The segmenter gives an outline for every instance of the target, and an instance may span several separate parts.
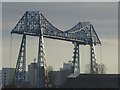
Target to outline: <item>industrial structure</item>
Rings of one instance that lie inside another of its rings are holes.
[[[80,74],[80,58],[79,51],[80,53],[79,46],[80,45],[90,45],[90,51],[91,57],[90,61],[91,69],[91,74],[97,74],[97,69],[96,65],[97,65],[96,59],[94,51],[94,45],[100,45],[101,43],[95,30],[93,26],[90,22],[80,22],[72,28],[69,30],[65,30],[67,31],[60,30],[51,24],[43,15],[43,14],[38,11],[26,11],[22,18],[19,21],[11,32],[11,34],[18,34],[22,35],[22,40],[21,44],[17,61],[15,70],[14,79],[16,84],[22,86],[21,84],[24,84],[25,79],[26,63],[26,35],[35,36],[39,37],[38,55],[37,64],[37,88],[49,87],[49,83],[48,74],[46,68],[47,68],[45,54],[44,43],[43,38],[49,38],[54,39],[68,41],[73,43],[71,44],[74,44],[73,56],[72,65],[72,74]]]

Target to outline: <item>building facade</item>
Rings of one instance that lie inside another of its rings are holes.
[[[0,90],[2,87],[2,70],[0,70]]]
[[[2,86],[5,87],[13,83],[14,75],[15,68],[2,68]]]
[[[37,81],[37,63],[30,63],[32,64],[28,65],[28,81],[31,87],[36,87]]]
[[[65,82],[67,77],[71,74],[72,68],[72,63],[63,63],[63,68],[59,68],[61,69],[58,71],[50,71],[49,74],[49,79],[51,86],[55,87],[59,87],[60,86]]]

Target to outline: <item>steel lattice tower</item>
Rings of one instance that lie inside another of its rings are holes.
[[[90,42],[90,55],[91,53],[90,57],[91,63],[90,61],[91,69],[91,74],[98,74],[97,62],[95,53],[95,49],[93,41],[93,37],[94,38],[92,34],[93,34],[91,29],[90,28],[90,37],[91,35]],[[91,26],[89,27],[92,28],[94,30],[93,26]]]
[[[44,28],[45,30],[45,26],[44,19],[45,19],[41,13],[40,21],[41,19],[40,25],[41,31],[40,29],[39,40],[38,53],[38,63],[37,76],[37,87],[40,88],[48,87],[48,77],[46,67],[47,67],[46,63],[45,52],[44,46],[43,33]]]
[[[25,81],[26,77],[25,79],[25,75],[26,71],[25,73],[26,69],[26,35],[23,35],[21,44],[19,53],[16,66],[14,78],[15,78],[15,83],[18,84],[22,85]]]
[[[74,47],[73,56],[74,54],[73,59],[73,64],[72,73],[75,74],[79,74],[80,72],[80,66],[79,53],[79,43],[73,43],[74,45]]]

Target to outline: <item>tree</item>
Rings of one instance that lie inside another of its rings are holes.
[[[99,68],[98,66],[99,70],[99,74],[106,74],[106,68],[104,64],[99,64]]]
[[[105,74],[106,73],[106,69],[105,65],[101,63],[102,64],[96,64],[96,70],[97,68],[96,73],[97,74]],[[88,74],[92,73],[91,72],[91,68],[90,64],[87,64],[86,67],[86,71],[84,71]]]

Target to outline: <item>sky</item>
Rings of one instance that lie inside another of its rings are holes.
[[[58,1],[54,0],[43,0],[45,1],[41,0],[19,0],[21,1],[17,0],[18,1],[14,0],[0,0],[3,2],[119,2],[119,0],[56,0]]]
[[[93,2],[80,2],[66,3],[58,2],[60,3],[50,2],[43,3],[41,2],[37,3],[31,2],[32,3],[24,2],[19,3],[17,2],[3,2],[2,5],[2,66],[5,67],[15,67],[16,62],[19,49],[21,40],[21,35],[10,35],[11,30],[13,29],[26,10],[35,10],[39,11],[56,27],[62,30],[67,30],[71,28],[76,24],[79,22],[91,22],[93,25],[102,43],[102,47],[98,46],[96,46],[96,51],[98,63],[104,63],[107,69],[107,73],[118,73],[118,22],[118,9],[117,2],[100,2]],[[73,53],[73,44],[69,42],[62,41],[49,39],[44,39],[44,42],[46,54],[47,64],[53,66],[54,70],[57,70],[62,67],[63,62],[66,62],[72,59]],[[27,36],[27,64],[29,64],[34,61],[32,60],[37,57],[38,39],[37,37],[33,37]],[[81,72],[85,72],[85,65],[89,63],[89,56],[90,58],[89,50],[89,46],[80,46],[80,62]],[[11,46],[10,44],[11,41]]]

